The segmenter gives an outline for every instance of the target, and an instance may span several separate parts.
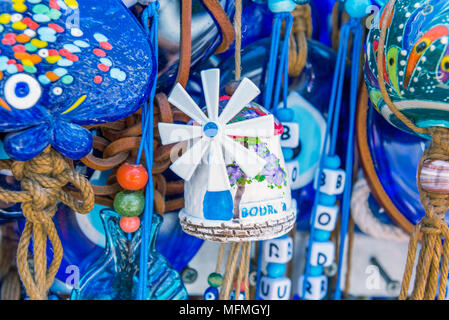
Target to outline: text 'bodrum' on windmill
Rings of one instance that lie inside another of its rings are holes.
[[[210,241],[231,242],[270,239],[284,235],[292,229],[296,219],[296,205],[292,205],[291,193],[280,145],[280,136],[283,130],[282,125],[264,108],[252,101],[261,91],[249,79],[244,78],[232,96],[220,96],[220,72],[218,68],[201,71],[201,76],[206,107],[202,110],[178,82],[169,95],[169,101],[192,119],[188,124],[178,124],[158,123],[162,144],[187,143],[186,151],[170,166],[171,170],[186,181],[184,186],[185,206],[180,213],[180,221],[185,232]]]

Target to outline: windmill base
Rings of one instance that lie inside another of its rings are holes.
[[[217,242],[230,242],[257,241],[270,239],[282,236],[290,231],[293,227],[296,221],[296,210],[291,209],[285,212],[282,216],[277,219],[272,219],[261,222],[256,222],[252,221],[246,222],[242,222],[238,219],[234,219],[230,221],[215,221],[200,219],[187,214],[183,208],[179,216],[181,225],[184,232],[191,235],[205,240]]]

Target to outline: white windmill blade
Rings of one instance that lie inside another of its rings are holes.
[[[274,119],[273,115],[267,115],[265,116],[259,117],[247,120],[237,122],[226,125],[225,130],[226,135],[246,137],[251,137],[268,138],[274,136]]]
[[[178,142],[200,137],[203,135],[203,126],[188,125],[180,124],[166,123],[158,122],[158,128],[162,144],[165,145]]]
[[[230,190],[231,188],[225,162],[224,163],[224,158],[221,143],[217,139],[211,140],[209,151],[209,163],[208,186],[207,191],[221,191]]]
[[[186,181],[190,180],[191,177],[201,161],[204,154],[209,147],[210,139],[203,138],[198,141],[188,150],[170,166],[170,169],[180,177]]]
[[[260,94],[260,90],[252,81],[247,78],[243,78],[240,84],[234,93],[231,97],[223,111],[221,113],[218,120],[222,125],[226,124],[239,112],[258,95]]]
[[[210,121],[209,120],[196,103],[190,96],[182,86],[181,84],[177,83],[172,90],[168,98],[168,101],[186,114],[193,119],[202,125]]]
[[[229,153],[245,174],[249,177],[253,177],[260,173],[266,164],[266,160],[265,160],[258,156],[256,152],[249,150],[242,145],[236,142],[232,139],[226,136],[222,136],[222,143],[224,147],[226,152]]]
[[[202,84],[205,98],[205,102],[207,107],[208,117],[212,121],[217,121],[219,104],[220,77],[220,69],[216,68],[217,69],[210,69],[202,71],[201,74]]]

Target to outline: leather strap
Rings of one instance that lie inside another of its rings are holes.
[[[191,61],[191,30],[192,8],[192,0],[182,0],[181,15],[181,45],[177,78],[176,81],[180,83],[184,87],[186,86],[189,76]]]
[[[222,40],[219,46],[215,52],[217,54],[222,53],[228,49],[235,39],[235,34],[233,26],[226,13],[223,9],[221,5],[218,0],[203,0],[204,5],[205,5],[211,14],[218,24],[221,30]]]
[[[141,127],[141,109],[140,111],[125,119],[112,123],[90,126],[89,128],[99,130],[104,137],[98,136],[94,136],[94,141],[93,145],[94,149],[102,153],[103,159],[90,154],[81,160],[85,165],[96,170],[113,170],[107,180],[105,186],[93,186],[96,202],[98,204],[112,207],[114,195],[122,190],[116,179],[116,170],[123,162],[135,162],[140,142],[142,132]],[[157,126],[160,121],[171,123],[175,120],[186,122],[191,119],[179,111],[173,112],[170,104],[166,95],[162,93],[158,93],[155,97],[154,104],[154,138],[153,142],[154,152],[154,158],[152,170],[154,185],[154,204],[156,212],[160,214],[182,208],[184,204],[184,198],[165,201],[166,194],[171,195],[182,194],[184,189],[184,184],[183,180],[167,182],[162,173],[167,170],[171,163],[170,155],[173,153],[180,154],[185,147],[185,143],[178,144],[162,145],[158,133]]]

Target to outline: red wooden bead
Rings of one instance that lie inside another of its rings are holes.
[[[124,232],[131,233],[137,231],[140,225],[140,218],[138,217],[121,217],[120,222],[120,227]]]
[[[118,183],[126,190],[139,190],[145,187],[148,180],[148,174],[146,169],[142,165],[138,164],[133,164],[125,163],[119,167],[116,174]]]

